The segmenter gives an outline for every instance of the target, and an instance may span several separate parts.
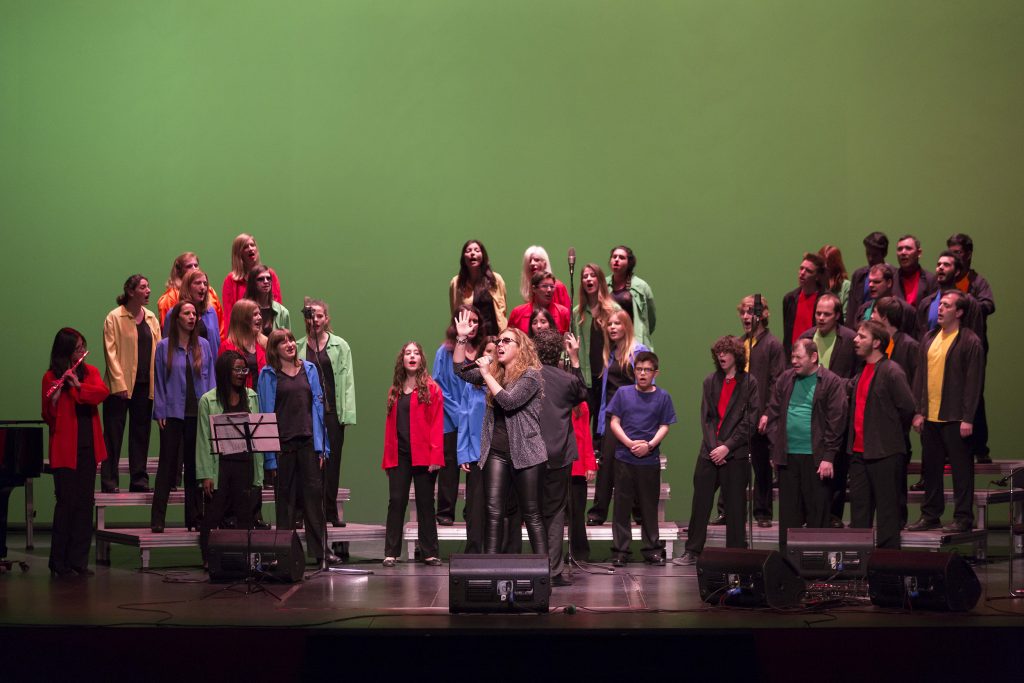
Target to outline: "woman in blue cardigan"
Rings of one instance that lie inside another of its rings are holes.
[[[169,311],[165,337],[157,345],[155,353],[154,376],[154,404],[153,417],[160,427],[160,454],[154,496],[151,511],[151,530],[155,533],[163,533],[170,490],[178,478],[178,473],[184,463],[185,523],[188,529],[198,528],[200,516],[198,484],[196,478],[196,449],[198,400],[214,386],[214,354],[207,340],[200,335],[197,325],[198,317],[194,304],[189,301],[181,301]]]
[[[333,552],[325,551],[323,531],[325,526],[322,473],[330,453],[324,419],[324,396],[316,368],[313,364],[298,357],[296,340],[289,329],[272,331],[267,344],[267,364],[260,372],[257,388],[261,413],[276,413],[281,451],[265,453],[265,469],[277,472],[275,492],[276,526],[277,530],[291,530],[295,525],[297,495],[303,495],[303,511],[308,555],[314,555],[320,564],[325,558],[330,565],[342,562]]]

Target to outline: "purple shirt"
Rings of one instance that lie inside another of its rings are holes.
[[[620,426],[628,438],[635,440],[649,440],[654,437],[661,425],[674,424],[677,420],[670,394],[665,390],[655,387],[653,392],[639,392],[634,385],[619,388],[607,409],[608,414],[619,417]],[[660,444],[646,456],[637,458],[627,447],[619,441],[616,445],[615,455],[616,459],[632,465],[659,466]],[[607,434],[604,438],[614,438],[613,434]]]

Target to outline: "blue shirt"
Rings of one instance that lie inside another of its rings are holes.
[[[199,318],[203,323],[205,327],[206,333],[204,337],[209,344],[214,357],[216,358],[219,354],[220,332],[219,320],[213,306],[208,306],[205,312]],[[167,323],[169,322],[171,310],[168,310],[163,322],[164,335],[166,335]]]
[[[170,340],[166,338],[159,340],[155,351],[153,420],[172,418],[184,419],[186,399],[186,365],[192,366],[192,354],[180,345],[174,352],[169,377],[167,371],[167,353]],[[196,374],[193,367],[193,381],[196,400],[215,386],[214,355],[206,339],[201,337],[198,339],[202,364],[201,372]]]
[[[635,385],[618,388],[607,409],[608,414],[619,418],[620,426],[629,439],[648,441],[654,437],[661,425],[674,424],[677,420],[672,399],[668,392],[657,387],[652,392],[639,392]],[[629,464],[648,466],[660,466],[660,444],[644,457],[635,457],[627,446],[618,441],[615,452],[615,458]],[[610,433],[604,438],[615,438]]]
[[[453,354],[443,343],[437,351],[434,361],[432,376],[441,389],[444,397],[444,426],[443,430],[445,434],[453,432],[458,428],[459,408],[467,384],[455,374],[453,364]]]
[[[324,458],[328,458],[330,453],[324,418],[324,399],[323,392],[316,367],[310,362],[303,360],[302,364],[312,393],[312,415],[314,450],[318,454],[322,454]],[[263,367],[259,374],[257,391],[261,413],[275,413],[277,385],[277,374],[273,367],[268,364]],[[277,452],[264,452],[264,468],[270,470],[277,470]]]
[[[463,382],[465,386],[458,410],[457,460],[460,465],[479,461],[481,452],[481,437],[486,409],[486,391],[483,387],[479,387]]]

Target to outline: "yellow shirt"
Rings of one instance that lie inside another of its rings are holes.
[[[746,357],[745,372],[749,374],[750,370],[750,360],[752,348],[757,345],[757,339],[752,340],[749,336],[744,340],[744,344],[746,351]]]
[[[946,333],[940,330],[934,339],[927,353],[928,366],[927,383],[928,402],[927,419],[931,422],[940,422],[939,415],[940,410],[946,358],[951,345],[958,335],[959,329],[950,333]]]

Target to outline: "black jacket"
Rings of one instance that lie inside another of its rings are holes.
[[[788,365],[788,358],[780,342],[769,330],[761,328],[754,339],[755,343],[750,351],[749,366],[749,374],[756,379],[757,395],[757,410],[759,415],[765,412],[774,385],[778,378],[786,369]]]
[[[547,465],[548,469],[558,469],[569,465],[577,459],[577,445],[571,421],[571,411],[577,405],[586,401],[588,394],[581,371],[575,367],[572,373],[553,366],[543,365],[541,369],[541,375],[543,379],[543,393],[539,418],[541,435],[547,448],[548,460]]]
[[[980,339],[984,340],[985,329],[985,318],[978,300],[968,293],[967,297],[967,307],[961,319],[961,328],[966,328],[974,332]],[[922,342],[930,331],[928,316],[930,308],[936,297],[941,297],[942,291],[938,290],[919,302],[917,309],[917,332],[915,338]]]
[[[720,445],[726,445],[730,451],[727,458],[744,457],[749,453],[749,441],[756,428],[759,417],[757,380],[751,375],[741,371],[736,373],[736,384],[727,406],[725,415],[719,430],[718,404],[724,384],[725,374],[719,370],[708,375],[703,382],[703,391],[701,411],[702,442],[698,456],[702,458],[709,458],[710,451]]]
[[[947,422],[960,421],[973,422],[984,381],[985,355],[980,339],[971,330],[961,327],[959,333],[947,352],[944,370],[939,419]],[[912,388],[917,405],[917,413],[928,418],[928,350],[939,333],[937,329],[927,335],[920,345],[918,368]]]
[[[936,277],[934,273],[926,270],[918,264],[918,269],[920,273],[916,302],[919,302],[934,292],[938,289],[938,285]],[[893,295],[906,302],[906,295],[903,289],[901,271],[897,268],[894,274]]]
[[[866,397],[863,427],[863,453],[866,460],[874,460],[906,452],[906,439],[915,411],[915,401],[905,374],[899,365],[883,357],[877,364]],[[856,391],[862,372],[848,381],[850,393],[849,397],[848,452],[852,455],[855,436]]]
[[[829,362],[828,369],[843,379],[848,379],[861,370],[863,363],[857,356],[854,346],[855,333],[850,329],[838,324],[835,329],[836,336]],[[817,328],[813,328],[802,334],[800,338],[813,339]]]
[[[912,306],[902,299],[895,297],[901,308],[900,320],[892,321],[897,329],[916,338],[918,331],[917,310]],[[854,317],[854,324],[849,328],[855,331],[864,320],[864,315],[872,301],[865,301],[858,309]]]
[[[842,441],[847,417],[847,389],[846,382],[819,364],[817,372],[818,382],[813,398],[811,424],[812,447],[816,464],[820,464],[823,460],[831,463],[843,445]],[[772,443],[772,459],[775,465],[787,465],[788,451],[786,423],[790,400],[797,375],[796,370],[791,368],[784,373],[776,383],[767,409],[768,423],[766,432]]]
[[[865,282],[869,274],[871,266],[863,266],[855,270],[851,277],[851,286],[848,298],[845,322],[847,326],[856,329],[856,318],[857,312],[864,301],[864,296]],[[894,275],[894,280],[897,276],[897,268],[889,264],[885,264]]]
[[[892,354],[889,359],[898,364],[904,372],[910,386],[913,387],[914,380],[917,372],[920,349],[918,341],[912,337],[901,332],[897,331],[893,337],[894,342]]]
[[[782,304],[783,320],[783,348],[787,357],[791,353],[793,341],[793,327],[798,305],[798,298],[801,291],[799,287],[784,295]],[[816,292],[814,304],[812,310],[816,308],[818,298],[824,291]],[[813,314],[812,316],[812,326],[813,324]]]

